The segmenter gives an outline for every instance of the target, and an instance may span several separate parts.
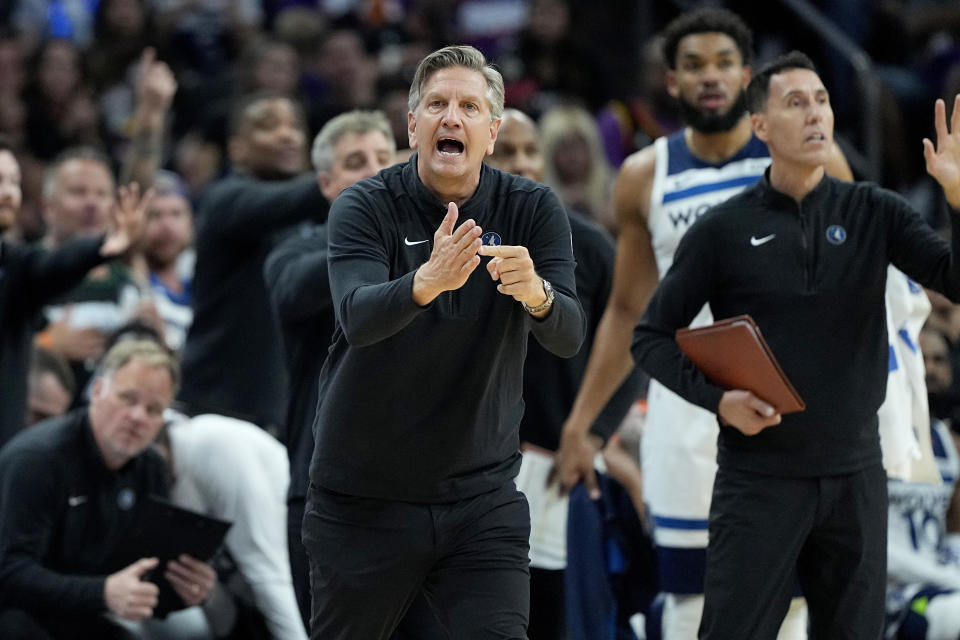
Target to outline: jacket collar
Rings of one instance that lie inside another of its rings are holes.
[[[419,176],[417,169],[418,153],[414,153],[402,169],[403,183],[420,206],[427,212],[437,211],[440,218],[446,213],[447,203],[441,201],[424,185]],[[459,207],[459,221],[476,216],[489,201],[489,197],[494,188],[493,184],[495,180],[494,171],[484,162],[481,168],[480,178],[477,188],[467,201]]]
[[[772,206],[797,208],[798,204],[794,198],[774,188],[770,182],[770,166],[764,172],[763,178],[757,184],[757,188],[764,203]],[[804,210],[822,205],[828,197],[835,179],[825,173],[823,178],[812,190],[803,197],[799,204],[799,209]]]

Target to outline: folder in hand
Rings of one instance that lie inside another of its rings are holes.
[[[674,336],[678,345],[688,358],[715,384],[726,389],[740,389],[752,391],[756,396],[773,405],[778,413],[785,414],[804,410],[805,404],[780,367],[752,318],[748,315],[740,315],[703,327],[679,329]]]
[[[167,562],[187,553],[200,561],[208,562],[221,547],[232,523],[176,506],[166,499],[150,495],[141,507],[141,515],[128,532],[125,542],[114,553],[109,564],[117,571],[144,557],[158,557],[160,566],[145,575],[144,579],[154,583],[159,587],[158,603],[154,610],[154,617],[163,618],[170,612],[186,606],[164,575]]]

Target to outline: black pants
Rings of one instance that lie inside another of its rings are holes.
[[[886,476],[882,466],[878,465],[848,475],[806,478],[777,477],[723,468],[717,472],[710,511],[704,611],[699,633],[700,639],[725,640],[736,638],[759,640],[774,639],[793,594],[794,569],[809,607],[810,640],[879,640],[883,629],[886,574],[887,497]]]
[[[309,578],[309,561],[302,539],[301,531],[305,509],[306,498],[296,498],[288,501],[288,543],[294,590],[305,628],[309,630],[311,602]],[[429,604],[422,593],[415,598],[390,640],[446,640],[446,635]]]
[[[310,487],[303,528],[303,541],[309,557],[312,600],[311,637],[315,640],[387,640],[418,593],[423,593],[448,638],[459,640],[526,639],[529,605],[528,542],[529,534],[529,510],[525,498],[511,482],[499,489],[473,498],[445,504],[414,504],[348,496]]]

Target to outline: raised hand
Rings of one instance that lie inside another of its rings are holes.
[[[107,607],[116,615],[127,620],[138,622],[151,617],[158,601],[158,588],[155,584],[141,580],[144,574],[158,566],[158,558],[143,558],[123,569],[107,577],[104,588],[104,596]]]
[[[138,108],[147,110],[151,114],[157,113],[164,116],[169,109],[177,89],[177,83],[173,73],[165,63],[156,60],[156,51],[150,47],[146,47],[142,53],[138,67],[138,76],[136,89],[137,103]]]
[[[118,198],[111,211],[111,227],[100,250],[100,254],[105,257],[115,257],[124,253],[138,240],[142,231],[145,219],[145,213],[153,194],[153,189],[148,190],[141,199],[139,184],[132,183],[127,186],[121,186],[118,190]]]
[[[949,130],[947,126],[945,102],[939,98],[935,104],[935,114],[936,146],[927,138],[923,139],[924,152],[927,173],[934,177],[944,190],[947,201],[955,209],[960,209],[960,93],[954,99]]]
[[[480,263],[480,257],[476,254],[481,245],[480,236],[483,230],[470,218],[458,227],[454,228],[458,217],[458,209],[455,203],[449,202],[447,213],[434,235],[434,242],[429,260],[418,268],[414,278],[413,291],[413,299],[419,306],[425,306],[444,291],[458,289],[464,285],[471,274]]]

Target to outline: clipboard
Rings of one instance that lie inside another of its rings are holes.
[[[751,391],[760,398],[774,406],[778,413],[784,414],[803,411],[806,405],[782,370],[756,324],[749,315],[740,315],[702,327],[676,330],[675,338],[681,350],[713,383],[726,389],[742,389]]]
[[[154,617],[163,617],[168,613],[186,606],[163,575],[166,563],[185,553],[199,560],[208,562],[221,547],[231,523],[177,506],[165,499],[152,495],[147,498],[135,525],[128,532],[124,543],[111,558],[111,563],[117,571],[144,557],[157,557],[159,561],[158,567],[144,575],[144,579],[156,584],[159,589],[158,605],[154,610]]]

